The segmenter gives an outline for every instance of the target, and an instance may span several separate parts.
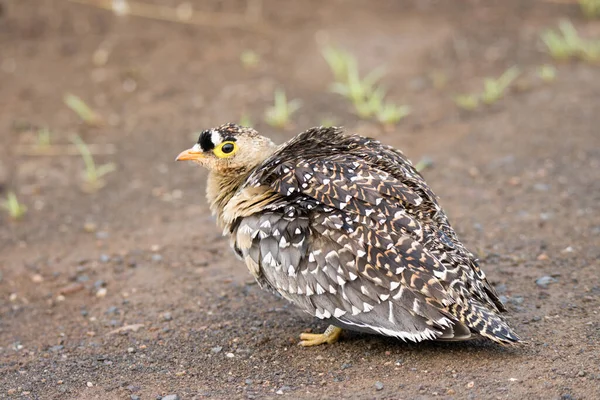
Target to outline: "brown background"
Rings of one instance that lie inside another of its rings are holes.
[[[600,283],[599,279],[600,233],[600,80],[597,66],[576,62],[558,64],[557,81],[546,85],[536,75],[536,68],[553,60],[542,51],[539,33],[569,17],[583,35],[600,37],[600,21],[585,21],[577,6],[546,1],[264,1],[260,24],[229,27],[226,19],[210,18],[210,25],[196,26],[131,16],[120,18],[105,10],[60,0],[0,1],[0,182],[3,194],[13,189],[29,210],[23,220],[13,223],[4,212],[0,216],[0,398],[123,399],[177,394],[182,398],[313,398],[600,399]],[[298,333],[305,329],[321,330],[326,327],[254,285],[243,264],[236,260],[214,224],[204,201],[205,171],[172,160],[195,141],[196,131],[239,118],[245,109],[261,132],[281,142],[331,116],[351,130],[399,147],[415,162],[427,155],[435,164],[423,174],[437,194],[464,242],[481,258],[484,270],[508,303],[511,323],[529,344],[509,349],[485,342],[407,344],[393,339],[348,333],[335,345],[304,349],[296,346]],[[357,55],[363,72],[385,64],[388,72],[383,81],[393,102],[412,105],[413,112],[392,131],[384,131],[377,123],[359,120],[343,98],[326,90],[332,77],[316,43],[327,39]],[[53,144],[67,144],[71,133],[79,133],[87,143],[114,144],[117,153],[95,156],[98,163],[115,162],[118,170],[106,177],[107,185],[94,195],[78,190],[83,161],[77,156],[25,156],[17,148],[34,142],[38,127],[51,129]],[[452,95],[481,89],[483,77],[498,76],[511,65],[519,65],[524,73],[505,99],[471,113],[458,110]],[[276,86],[304,103],[285,132],[268,127],[261,119]],[[67,91],[81,97],[109,123],[99,128],[86,128],[61,100]],[[244,15],[247,1],[195,1],[197,10]],[[262,55],[256,69],[243,69],[238,56],[247,48]],[[98,48],[108,49],[106,65],[93,63]],[[558,281],[542,289],[535,280],[550,275]],[[448,84],[436,89],[430,76],[447,76]],[[110,332],[131,324],[144,324],[138,331]],[[153,3],[175,7],[176,1],[157,1]],[[99,287],[106,287],[106,297],[96,297]]]

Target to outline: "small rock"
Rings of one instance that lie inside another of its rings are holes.
[[[229,358],[233,358],[236,356],[232,353],[230,352],[226,354],[226,357]]]
[[[584,377],[586,376],[586,372],[582,370],[583,371],[579,371],[577,375],[579,377]]]
[[[158,254],[154,254],[151,256],[151,260],[154,262],[161,262],[163,259],[162,255]]]
[[[84,289],[84,285],[82,283],[78,282],[77,283],[73,283],[66,286],[59,290],[59,293],[63,295],[69,295],[77,292]]]
[[[116,306],[112,306],[110,307],[109,307],[105,313],[110,315],[111,314],[117,314],[118,312],[118,308]]]
[[[92,382],[88,382],[86,383],[87,387],[91,387],[90,388],[94,386],[94,384]]]
[[[38,274],[34,274],[31,278],[32,282],[35,283],[39,283],[43,282],[44,279],[42,275]]]
[[[545,253],[541,253],[541,254],[537,256],[537,260],[540,261],[545,261],[549,260],[549,256]]]
[[[221,346],[217,346],[212,348],[211,347],[211,351],[216,354],[222,351],[223,347]]]
[[[374,386],[377,391],[379,391],[383,390],[384,386],[384,384],[382,382],[378,381],[376,382],[375,382]]]
[[[168,312],[163,314],[163,320],[166,321],[171,321],[173,319],[171,313]]]
[[[469,382],[466,386],[469,388],[469,389],[474,387],[475,384],[474,381]]]
[[[83,230],[88,233],[92,233],[96,231],[97,230],[97,226],[95,223],[91,222],[86,222],[83,227]]]
[[[341,365],[341,369],[344,370],[352,367],[352,364],[350,363],[344,363]]]
[[[251,385],[253,384],[253,380],[251,379],[246,379],[245,382],[246,385]]]
[[[131,395],[130,396],[130,400],[139,400],[141,399],[140,396],[133,394]]]
[[[557,279],[554,278],[550,276],[543,276],[539,278],[538,278],[535,282],[537,285],[543,288],[547,288],[547,287],[549,284],[557,282]]]
[[[107,289],[104,287],[103,287],[99,289],[98,290],[96,293],[96,297],[101,298],[105,297],[107,294]]]
[[[8,390],[7,393],[9,395],[13,395],[15,394],[17,390],[13,388],[12,388]]]
[[[567,247],[560,252],[562,253],[573,253],[575,251],[573,247],[571,246],[569,246]]]
[[[103,280],[96,280],[98,281],[94,282],[94,288],[98,289],[106,286],[106,282]]]
[[[105,254],[101,254],[99,258],[99,261],[102,263],[108,263],[110,260],[111,259],[109,255]]]
[[[163,396],[161,400],[180,400],[180,397],[176,394],[168,394],[170,395]]]
[[[128,349],[127,347],[127,352],[130,353],[135,353],[136,351],[137,350],[133,347],[129,347]]]

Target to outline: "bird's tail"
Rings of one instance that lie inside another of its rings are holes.
[[[469,302],[461,304],[455,303],[449,307],[449,312],[474,331],[481,335],[501,344],[513,344],[522,341],[519,337],[510,327],[503,318],[496,313],[472,298]]]

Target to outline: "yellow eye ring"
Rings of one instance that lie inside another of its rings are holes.
[[[213,152],[217,158],[227,158],[232,156],[237,152],[238,148],[237,144],[235,142],[231,141],[227,141],[220,144],[216,147],[214,148]]]

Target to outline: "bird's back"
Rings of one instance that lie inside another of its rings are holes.
[[[241,214],[230,226],[233,245],[259,280],[318,318],[337,320],[337,324],[352,329],[369,331],[416,341],[427,339],[457,340],[470,338],[472,332],[502,343],[516,342],[518,338],[498,314],[504,308],[473,256],[458,239],[431,189],[402,153],[375,140],[355,135],[345,136],[339,128],[314,128],[303,133],[281,146],[248,176],[236,196],[255,211]],[[256,200],[249,200],[251,190]]]

